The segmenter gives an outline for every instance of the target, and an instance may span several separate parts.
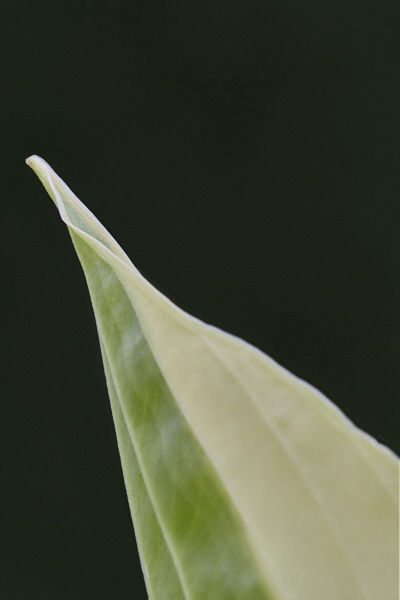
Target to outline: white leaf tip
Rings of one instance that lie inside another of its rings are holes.
[[[30,155],[25,161],[28,166],[34,170],[41,164],[46,164],[45,162],[40,156],[36,155]]]
[[[26,159],[25,161],[28,166],[32,167],[32,166],[34,163],[39,157],[36,155],[32,155],[27,158]]]

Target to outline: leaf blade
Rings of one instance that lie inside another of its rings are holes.
[[[150,479],[144,485],[159,519],[166,547],[171,546],[183,598],[267,598],[283,600],[396,598],[398,579],[397,550],[398,512],[398,464],[394,455],[354,427],[337,408],[312,387],[299,380],[255,348],[234,337],[202,323],[177,308],[145,281],[110,235],[42,160],[34,156],[29,163],[41,178],[69,228],[88,281],[102,345],[114,414],[120,409],[127,429],[138,445],[143,427],[130,411],[147,393],[142,390],[132,402],[132,390],[144,373],[124,383],[129,367],[142,354],[131,345],[138,331],[147,344],[146,367],[155,369],[150,378],[161,386],[152,394],[151,406],[161,419],[155,429],[161,448],[167,448],[172,435],[164,435],[167,424],[179,422],[177,444],[169,449],[169,458],[162,474],[153,463]],[[190,483],[179,497],[179,484],[168,472],[176,462],[176,472],[183,476],[188,466],[178,459],[184,447],[195,466],[186,477]],[[116,331],[108,331],[109,318],[101,315],[106,297],[115,308],[126,332],[118,338]],[[167,510],[168,499],[176,498],[181,516],[186,515],[182,532],[177,524],[181,517]],[[141,474],[149,467],[149,438],[141,449]],[[212,501],[196,488],[196,476],[205,471],[203,486],[212,491]],[[150,597],[165,598],[161,585],[151,591],[152,574],[147,574]],[[212,564],[224,548],[231,552],[228,564]],[[193,553],[193,547],[207,530],[207,543]],[[136,316],[136,325],[127,328],[129,305]],[[96,283],[96,260],[106,271]],[[157,485],[158,480],[169,483],[167,496]],[[195,496],[199,504],[185,506],[185,497]],[[191,519],[201,525],[190,538]],[[203,559],[215,545],[212,561]],[[206,523],[201,521],[208,509],[212,518]],[[176,595],[179,587],[169,569]],[[218,521],[220,510],[229,521]],[[117,429],[123,430],[120,414]],[[171,413],[164,414],[167,404]],[[119,384],[123,392],[115,392]]]

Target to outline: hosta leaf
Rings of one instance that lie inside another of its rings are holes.
[[[127,490],[147,588],[151,600],[396,600],[398,589],[398,522],[399,474],[397,457],[354,426],[328,399],[249,344],[187,315],[152,287],[140,274],[107,231],[43,160],[34,156],[27,161],[41,179],[67,225],[86,276],[95,314]]]

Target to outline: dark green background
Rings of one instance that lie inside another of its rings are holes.
[[[2,10],[0,43],[1,87],[1,157],[0,176],[4,265],[4,343],[2,410],[2,569],[0,594],[8,600],[92,600],[145,598],[118,457],[93,318],[84,280],[67,234],[51,202],[23,160],[33,152],[45,158],[111,231],[146,277],[184,309],[249,341],[325,392],[361,427],[399,452],[399,314],[400,10],[398,0],[237,0],[49,1],[15,0]]]

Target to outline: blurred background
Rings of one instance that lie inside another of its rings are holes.
[[[126,499],[92,311],[84,279],[64,225],[35,176],[23,162],[33,152],[45,158],[114,235],[144,275],[177,304],[198,317],[246,339],[328,395],[360,427],[399,453],[399,310],[400,6],[396,0],[241,0],[141,0],[85,1],[15,0],[2,10],[0,43],[1,95],[1,167],[5,281],[1,475],[2,569],[0,591],[6,600],[92,600],[146,598]]]

